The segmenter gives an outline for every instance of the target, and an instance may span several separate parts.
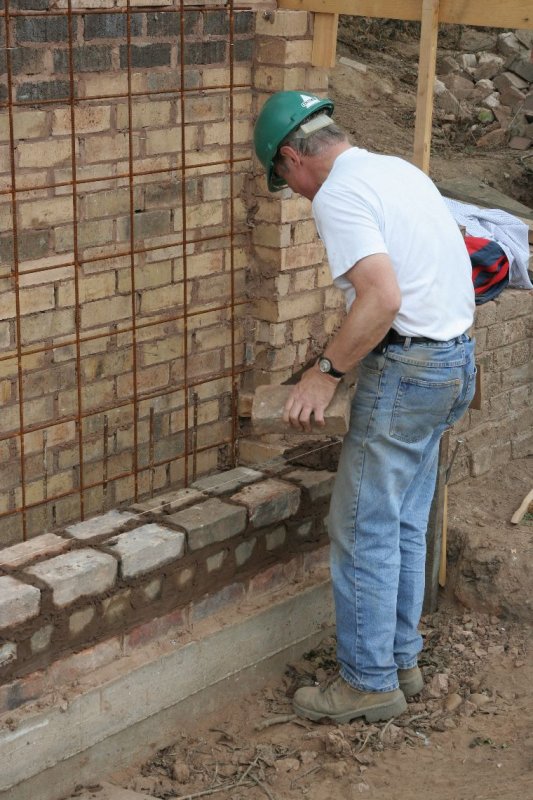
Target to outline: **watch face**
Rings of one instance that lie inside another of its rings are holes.
[[[331,363],[328,358],[322,357],[319,361],[319,370],[323,373],[329,373],[331,369]]]

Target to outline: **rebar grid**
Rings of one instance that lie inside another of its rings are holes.
[[[157,14],[179,15],[179,81],[176,87],[143,91],[133,89],[132,17],[155,12],[152,7],[133,7],[130,0],[118,8],[88,9],[73,8],[73,0],[67,0],[66,8],[49,11],[12,8],[13,0],[0,11],[5,33],[6,100],[0,100],[0,115],[7,115],[9,134],[9,185],[0,188],[0,198],[9,196],[12,221],[12,269],[8,276],[14,288],[15,348],[0,354],[0,364],[16,363],[18,427],[0,433],[0,443],[18,453],[20,487],[8,509],[0,508],[0,546],[3,519],[21,517],[23,541],[28,537],[28,512],[52,504],[52,516],[55,520],[55,502],[68,497],[78,498],[78,519],[85,519],[88,490],[102,489],[104,511],[110,483],[133,478],[133,500],[139,500],[141,476],[149,475],[148,493],[153,495],[155,470],[182,462],[182,485],[190,483],[189,462],[195,479],[199,454],[229,446],[229,462],[235,464],[237,443],[237,397],[239,377],[246,368],[237,354],[237,310],[245,307],[246,299],[237,295],[235,248],[246,243],[247,227],[239,228],[235,218],[235,168],[246,166],[251,154],[235,152],[234,109],[236,95],[251,90],[251,83],[235,82],[234,38],[236,12],[249,10],[230,1],[224,5],[185,5],[185,0],[177,0],[173,7],[157,7]],[[14,23],[24,17],[36,19],[63,17],[67,20],[68,96],[25,100],[15,98],[16,79],[13,71]],[[97,15],[125,15],[126,75],[127,91],[93,93],[77,96],[78,73],[75,60],[76,39],[75,18]],[[21,109],[67,105],[70,119],[70,179],[29,181],[16,165],[16,113]],[[79,176],[77,112],[84,104],[124,100],[127,105],[127,168],[119,157],[116,175]],[[19,204],[33,193],[46,192],[48,198],[62,195],[71,188],[72,208],[72,257],[58,256],[45,265],[21,259],[19,242],[27,231],[19,222]],[[70,270],[74,294],[74,335],[44,337],[52,340],[34,344],[24,342],[21,295],[29,276],[50,275],[50,286],[57,283],[58,270]],[[64,413],[58,407],[52,419],[26,419],[27,401],[25,394],[25,359],[50,358],[66,348],[75,348],[75,410]],[[185,54],[187,14],[225,11],[228,23],[226,67],[229,71],[229,82],[188,87]],[[91,253],[80,244],[79,197],[84,188],[100,184],[106,189],[110,181],[117,190],[126,186],[129,194],[129,239],[126,247],[117,242]],[[177,134],[182,142],[176,165],[146,169],[136,163],[142,158],[135,154],[134,102],[155,97],[176,100],[180,109]],[[131,303],[129,322],[107,324],[94,331],[83,331],[81,320],[84,303],[80,292],[86,266],[111,267],[120,259],[128,260]],[[176,180],[181,189],[181,231],[169,241],[145,243],[136,236],[135,183],[160,176]],[[187,98],[222,94],[229,97],[229,134],[228,157],[187,162]],[[131,392],[93,406],[86,395],[91,383],[83,378],[83,349],[99,341],[117,349],[127,336],[127,345],[121,346],[131,354]],[[180,250],[181,278],[182,298],[175,313],[162,310],[138,316],[136,273],[148,255],[171,258],[173,276],[176,249]],[[177,323],[183,343],[181,379],[170,378],[170,385],[151,389],[140,385],[139,349],[144,331],[151,330],[154,336]],[[187,183],[189,174],[229,177],[228,223],[215,233],[195,234],[188,225]],[[189,298],[189,258],[198,246],[207,248],[216,243],[229,252],[229,291],[216,302],[194,309]],[[189,337],[195,333],[195,320],[218,313],[230,332],[230,364],[197,378],[189,373]],[[47,448],[54,427],[74,423],[76,430],[77,463],[73,466],[75,486],[50,490]],[[198,443],[199,391],[208,384],[222,381],[227,383],[230,400],[226,428],[207,443]],[[122,411],[130,415],[132,431],[131,467],[113,471],[109,449],[109,415]],[[171,454],[157,454],[155,406],[181,395],[181,404],[170,406],[169,417],[182,411],[181,445]],[[27,463],[35,452],[33,443],[26,447],[26,440],[42,432],[43,498],[29,498]],[[103,415],[102,477],[95,480],[90,473],[94,464],[85,458],[84,424],[97,428]],[[145,424],[147,402],[149,421],[147,437],[139,431]],[[188,406],[193,408],[192,426]]]

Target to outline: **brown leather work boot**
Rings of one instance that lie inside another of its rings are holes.
[[[398,679],[400,688],[406,698],[409,698],[423,690],[424,683],[422,674],[418,666],[407,669],[398,669]]]
[[[351,687],[342,677],[338,676],[322,687],[305,687],[298,689],[293,698],[293,707],[296,714],[316,722],[325,717],[339,723],[347,723],[356,718],[364,717],[368,723],[385,720],[398,716],[408,708],[402,691],[398,689],[388,692],[364,692]]]

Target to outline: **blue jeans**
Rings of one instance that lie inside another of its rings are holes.
[[[329,514],[329,534],[331,542],[331,571],[336,612],[337,656],[341,675],[351,686],[364,691],[392,691],[398,687],[397,670],[414,667],[423,644],[417,628],[421,616],[424,588],[427,523],[436,481],[439,441],[443,432],[461,418],[468,407],[475,391],[474,342],[464,335],[448,342],[392,344],[381,355],[371,351],[361,363],[359,379],[352,407],[350,426],[343,443]]]

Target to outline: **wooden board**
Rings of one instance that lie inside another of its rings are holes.
[[[428,173],[429,168],[432,127],[434,82],[436,70],[437,44],[439,19],[439,0],[423,0],[418,79],[416,112],[413,161],[419,168]]]
[[[439,22],[456,24],[508,28],[533,29],[533,3],[529,0],[440,0]],[[321,13],[337,14],[406,20],[422,20],[422,0],[278,0],[278,7],[283,9],[304,10]]]
[[[337,40],[338,20],[338,14],[326,14],[318,13],[314,15],[314,32],[311,64],[315,66],[326,68],[333,68],[335,65]]]

